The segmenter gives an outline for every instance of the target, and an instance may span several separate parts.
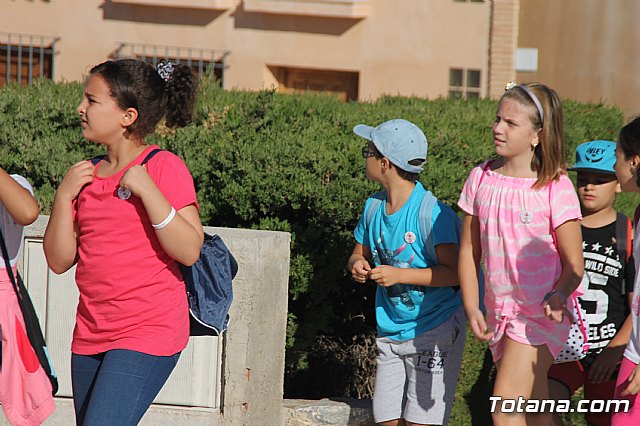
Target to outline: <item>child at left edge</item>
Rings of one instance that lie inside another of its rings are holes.
[[[366,177],[383,185],[385,191],[370,197],[354,232],[356,244],[347,266],[355,282],[364,283],[370,280],[376,283],[377,367],[373,403],[374,421],[385,426],[410,425],[436,425],[447,424],[453,402],[464,346],[466,320],[459,295],[454,287],[457,283],[458,240],[455,214],[451,208],[439,202],[434,203],[431,213],[431,239],[425,242],[434,246],[427,249],[421,230],[429,231],[425,224],[419,224],[420,214],[430,206],[422,207],[423,198],[432,197],[417,179],[426,160],[427,141],[422,130],[409,121],[398,119],[388,121],[376,127],[357,125],[353,132],[370,142],[362,150],[366,163]],[[374,205],[374,199],[381,200],[372,215],[366,213]],[[426,253],[433,253],[434,247],[437,260],[430,260]]]
[[[44,370],[41,366],[34,350],[26,338],[27,333],[24,318],[9,273],[16,275],[18,259],[22,248],[24,227],[34,222],[38,217],[40,208],[33,194],[33,188],[23,176],[15,174],[10,175],[0,166],[0,226],[8,252],[11,271],[6,270],[5,261],[0,258],[0,405],[9,423],[13,425],[34,426],[39,425],[47,419],[55,410],[51,384]],[[0,413],[0,424],[4,424]]]

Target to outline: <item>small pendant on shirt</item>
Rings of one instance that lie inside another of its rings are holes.
[[[527,224],[531,223],[533,219],[533,215],[530,211],[526,210],[525,210],[521,213],[520,218],[520,219],[523,224]]]
[[[416,239],[416,235],[413,232],[409,231],[404,234],[404,239],[406,243],[410,244],[414,243]]]
[[[125,200],[129,199],[131,195],[131,191],[129,188],[121,187],[122,186],[118,187],[117,194],[120,199]]]

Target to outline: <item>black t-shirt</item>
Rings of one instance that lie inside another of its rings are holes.
[[[601,228],[587,228],[582,225],[584,265],[584,270],[587,281],[584,295],[579,297],[580,303],[586,313],[587,320],[589,324],[589,339],[590,347],[588,355],[584,361],[589,364],[594,358],[609,342],[621,327],[629,313],[628,294],[632,292],[635,274],[635,269],[632,256],[627,260],[619,258],[616,240],[616,221]]]

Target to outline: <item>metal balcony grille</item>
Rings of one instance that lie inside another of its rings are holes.
[[[192,68],[193,72],[200,78],[207,76],[212,76],[222,84],[224,79],[224,71],[227,66],[225,61],[230,52],[223,50],[182,47],[166,46],[135,43],[121,43],[112,56],[114,59],[129,58],[135,58],[149,62],[155,66],[161,61],[170,61],[185,64]]]
[[[11,82],[19,82],[23,84],[32,84],[33,80],[40,77],[52,79],[54,72],[54,65],[55,43],[60,39],[56,37],[40,35],[11,33],[0,32],[0,87]]]

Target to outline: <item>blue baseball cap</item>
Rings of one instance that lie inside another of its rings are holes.
[[[428,144],[426,137],[420,128],[414,124],[404,119],[394,119],[385,122],[375,127],[362,124],[356,125],[353,129],[355,134],[367,140],[371,141],[382,155],[387,158],[395,165],[401,169],[411,173],[420,173],[423,169],[427,154]],[[423,161],[418,165],[410,164],[410,161],[418,159]]]
[[[594,141],[586,142],[578,146],[575,153],[576,159],[575,165],[567,170],[573,171],[580,171],[602,173],[615,174],[614,165],[616,161],[615,149],[616,145],[615,142],[604,140],[596,140]]]

